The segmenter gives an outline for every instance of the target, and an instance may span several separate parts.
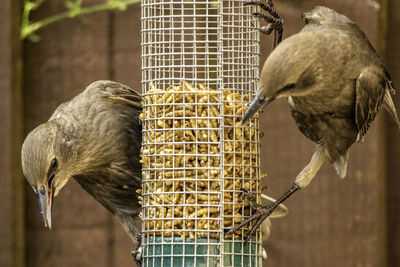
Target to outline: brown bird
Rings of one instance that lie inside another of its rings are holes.
[[[312,180],[324,162],[328,161],[333,164],[339,176],[343,178],[346,176],[349,148],[357,141],[362,141],[367,131],[383,104],[400,128],[400,124],[391,96],[394,91],[390,76],[381,59],[361,29],[353,22],[345,16],[325,7],[317,7],[303,15],[306,26],[298,33],[284,40],[271,52],[262,69],[258,86],[258,91],[245,116],[242,123],[244,123],[258,110],[276,99],[283,98],[288,98],[292,116],[301,132],[308,138],[316,143],[316,150],[310,162],[298,175],[294,183],[287,192],[271,205],[263,206],[258,205],[257,212],[251,217],[229,232],[235,231],[252,220],[257,221],[247,237],[250,237],[265,218],[269,216],[276,207],[296,191],[307,186]]]
[[[38,197],[41,213],[45,226],[51,228],[52,224],[51,217],[53,199],[71,178],[75,179],[83,188],[107,209],[118,217],[122,225],[134,243],[140,232],[133,222],[140,211],[136,190],[141,188],[141,162],[140,164],[141,128],[139,117],[142,109],[140,95],[126,86],[112,81],[97,81],[88,86],[84,91],[69,101],[60,105],[55,111],[48,121],[40,125],[27,135],[22,147],[22,168],[24,175]]]

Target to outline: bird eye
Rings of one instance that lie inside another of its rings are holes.
[[[48,177],[52,176],[56,170],[58,166],[58,162],[56,158],[53,158],[50,164],[50,166],[48,170],[48,174],[47,172]]]
[[[58,162],[56,158],[54,158],[53,160],[52,158],[51,165],[51,169],[53,169],[57,168]]]

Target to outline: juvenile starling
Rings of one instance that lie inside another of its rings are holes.
[[[22,168],[24,175],[34,190],[38,198],[44,225],[51,228],[51,216],[53,199],[67,182],[72,177],[92,196],[112,213],[116,215],[134,243],[139,233],[134,221],[140,210],[136,190],[141,187],[141,165],[140,161],[141,129],[139,118],[141,111],[141,99],[140,95],[126,86],[112,81],[97,81],[88,86],[83,92],[58,107],[48,121],[40,125],[27,135],[22,147]]]
[[[301,132],[308,138],[317,144],[316,150],[310,162],[298,175],[294,183],[286,193],[271,205],[260,207],[252,217],[242,222],[234,231],[251,221],[257,221],[247,237],[249,237],[265,218],[281,203],[293,193],[309,184],[326,160],[333,164],[339,176],[343,178],[346,176],[349,148],[357,141],[362,141],[369,127],[383,104],[395,120],[400,130],[400,125],[390,93],[394,93],[391,79],[381,59],[361,29],[353,22],[345,16],[325,7],[317,7],[303,15],[306,25],[300,32],[284,40],[271,52],[262,69],[258,86],[258,91],[243,120],[243,124],[258,110],[274,100],[281,98],[288,98],[292,116]]]

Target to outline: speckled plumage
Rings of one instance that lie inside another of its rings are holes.
[[[97,81],[88,86],[84,91],[69,101],[60,105],[47,122],[40,125],[29,134],[24,142],[22,149],[22,166],[25,177],[39,196],[38,187],[50,192],[55,196],[66,183],[72,177],[90,194],[107,209],[118,217],[133,241],[136,241],[137,230],[133,222],[140,210],[136,190],[141,186],[141,162],[140,164],[141,127],[138,116],[141,112],[141,99],[140,95],[126,86],[112,81]],[[49,166],[52,159],[56,159],[57,163],[56,169],[53,173],[53,181],[50,182]]]

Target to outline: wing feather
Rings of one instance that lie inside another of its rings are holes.
[[[358,137],[358,141],[362,140],[370,126],[373,121],[378,113],[382,105],[383,100],[385,95],[386,85],[386,76],[378,68],[374,67],[368,67],[363,69],[362,73],[359,76],[356,81],[356,94],[355,117],[355,122],[357,126],[359,133]]]

